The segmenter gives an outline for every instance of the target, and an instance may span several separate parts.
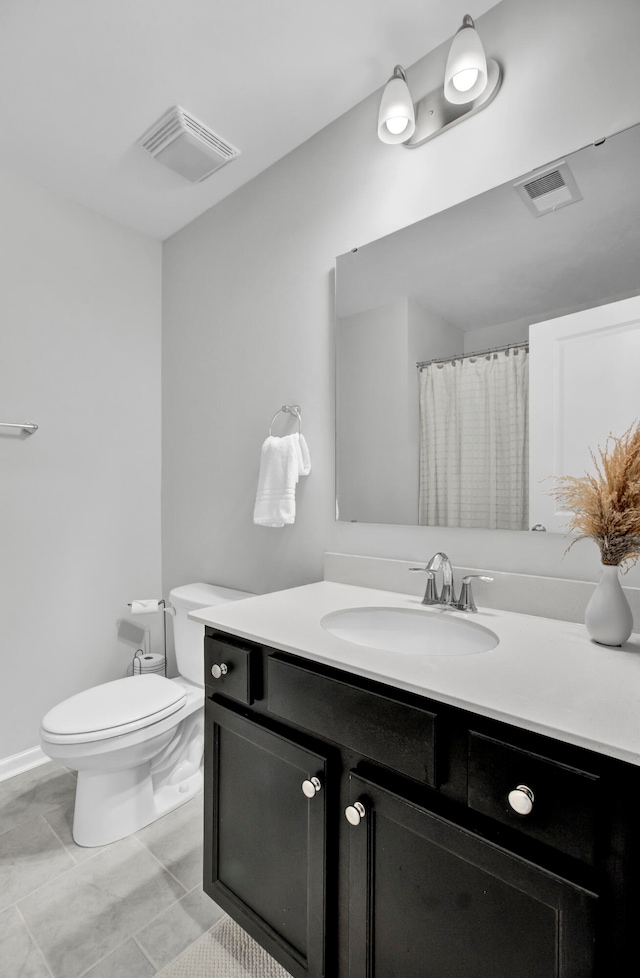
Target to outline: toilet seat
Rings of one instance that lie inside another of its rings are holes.
[[[183,686],[155,673],[142,676],[123,678],[88,689],[69,698],[51,709],[43,719],[41,729],[42,739],[51,743],[84,743],[116,737],[151,725],[179,711],[186,704],[187,694]]]

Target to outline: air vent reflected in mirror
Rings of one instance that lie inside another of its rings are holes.
[[[532,214],[537,217],[547,214],[583,199],[566,161],[562,161],[542,170],[531,174],[526,178],[514,184],[514,188]]]

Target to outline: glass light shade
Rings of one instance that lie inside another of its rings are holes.
[[[406,81],[398,75],[394,75],[386,85],[381,101],[378,120],[378,135],[380,140],[388,144],[397,144],[406,141],[415,132],[415,115],[413,103]]]
[[[453,38],[446,65],[444,85],[444,94],[448,101],[455,104],[462,104],[472,101],[481,95],[487,85],[487,60],[482,43],[474,27],[465,24]]]

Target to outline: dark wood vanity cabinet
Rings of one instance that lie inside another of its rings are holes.
[[[605,978],[623,971],[634,951],[639,904],[636,880],[640,860],[634,822],[640,797],[640,771],[633,766],[295,656],[248,643],[207,628],[204,889],[296,978],[499,978]],[[210,657],[226,649],[247,666],[245,679],[224,685],[231,671],[212,679]]]
[[[454,976],[481,978],[516,975],[520,978],[584,978],[594,975],[595,895],[487,841],[474,832],[412,804],[395,793],[351,773],[352,800],[363,805],[364,817],[354,829],[349,843],[350,876],[349,978],[416,978]]]

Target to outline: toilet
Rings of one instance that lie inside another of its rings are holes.
[[[78,772],[72,837],[79,846],[99,847],[125,837],[188,801],[202,788],[202,766],[204,742],[204,626],[188,618],[189,611],[249,597],[250,593],[197,582],[171,590],[166,612],[173,616],[176,662],[180,675],[173,680],[154,673],[119,679],[88,689],[67,699],[51,709],[42,720],[40,734],[42,751],[63,765]]]

